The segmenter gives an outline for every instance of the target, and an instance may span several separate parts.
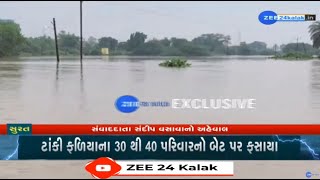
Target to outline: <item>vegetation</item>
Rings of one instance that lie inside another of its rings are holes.
[[[318,48],[320,47],[320,21],[317,21],[315,22],[311,25],[309,27],[309,31],[311,39],[313,42],[313,47]]]
[[[185,59],[176,58],[172,58],[172,59],[166,61],[159,64],[160,66],[167,67],[172,67],[183,68],[191,66],[191,64],[187,63],[187,60]]]
[[[291,43],[286,45],[281,48],[282,50],[282,54],[275,55],[275,56],[271,58],[277,59],[296,60],[305,60],[312,59],[315,57],[312,55],[318,54],[318,58],[320,58],[318,49],[316,49],[320,47],[320,20],[315,22],[309,26],[309,31],[311,40],[313,41],[313,45],[311,45],[303,43]]]
[[[281,55],[277,55],[271,58],[278,59],[293,60],[304,60],[313,59],[313,56],[307,54],[301,53],[286,53],[288,54]]]
[[[22,35],[21,32],[20,26],[13,21],[9,20],[0,20],[0,57],[18,55],[18,48],[19,46],[23,41],[24,40]]]
[[[281,52],[272,57],[274,59],[296,60],[306,60],[313,59],[313,55],[315,55],[319,54],[319,50],[314,48],[312,45],[304,43],[289,43],[289,44],[281,46]]]
[[[238,45],[231,45],[231,36],[217,33],[211,33],[203,34],[190,40],[179,38],[148,39],[147,35],[141,32],[132,33],[127,41],[121,42],[114,38],[107,36],[99,38],[89,37],[88,39],[84,39],[83,50],[84,55],[101,55],[101,48],[109,48],[110,55],[142,55],[165,56],[199,56],[222,55],[266,55],[270,56],[277,55],[273,58],[285,58],[292,59],[307,58],[313,55],[320,55],[320,26],[320,22],[316,22],[308,28],[314,45],[303,43],[292,43],[280,45],[275,45],[270,49],[265,42],[255,41],[250,43],[242,42]],[[31,37],[22,37],[19,25],[10,20],[0,20],[0,57],[5,56],[25,55],[36,56],[47,56],[55,55],[55,42],[53,38],[49,36]],[[59,50],[61,55],[78,55],[80,50],[80,39],[77,35],[63,31],[58,33]]]

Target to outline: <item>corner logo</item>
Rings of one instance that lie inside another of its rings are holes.
[[[320,173],[313,173],[309,171],[307,172],[306,172],[305,176],[308,178],[316,177],[320,177]]]
[[[312,173],[310,172],[306,172],[306,176],[307,178],[311,178],[312,177]]]
[[[316,15],[314,14],[278,14],[275,12],[268,10],[269,11],[264,11],[259,14],[258,18],[261,23],[265,25],[271,25],[277,22],[297,22],[312,21],[316,21]]]
[[[269,25],[276,23],[278,21],[276,20],[277,14],[275,12],[271,11],[264,11],[260,13],[258,17],[259,20],[262,24]]]
[[[102,157],[100,158],[99,158],[86,164],[85,168],[87,172],[88,172],[94,177],[98,179],[106,179],[112,176],[116,175],[120,172],[121,168],[122,167],[113,160],[113,159],[106,157]]]

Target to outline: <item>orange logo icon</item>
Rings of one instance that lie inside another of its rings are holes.
[[[86,164],[86,165],[85,169],[94,177],[98,179],[106,179],[119,173],[121,169],[121,166],[114,161],[113,159],[106,157],[103,157],[99,158]]]

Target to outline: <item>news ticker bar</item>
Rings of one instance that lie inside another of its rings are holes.
[[[106,179],[115,176],[234,176],[234,163],[231,161],[203,161],[199,160],[187,161],[180,160],[176,161],[164,160],[161,161],[157,160],[153,161],[149,160],[134,160],[130,161],[122,160],[114,160],[108,157],[102,157],[88,163],[85,167],[86,171],[96,178],[102,179]]]
[[[299,125],[295,124],[289,125],[276,125],[260,124],[262,125],[244,124],[239,125],[233,124],[218,124],[220,125],[212,124],[125,124],[127,125],[121,124],[4,124],[0,126],[0,135],[198,135],[210,135],[214,134],[221,135],[229,134],[240,135],[275,135],[273,134],[282,135],[320,135],[320,125]]]
[[[257,135],[175,135],[89,135],[85,136],[55,135],[47,136],[38,135],[34,136],[0,136],[0,159],[5,160],[70,160],[75,160],[94,159],[108,155],[108,157],[119,160],[309,160],[320,159],[320,145],[319,147],[320,136],[299,136]]]

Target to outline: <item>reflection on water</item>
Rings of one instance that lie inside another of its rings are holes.
[[[59,83],[59,63],[57,63],[56,66],[56,75],[55,88],[57,93],[59,88],[59,86],[58,88],[59,84],[58,81]]]
[[[81,67],[78,59],[62,59],[60,64],[56,64],[54,57],[8,59],[0,61],[0,119],[3,123],[12,122],[39,123],[257,123],[318,123],[320,114],[320,61],[280,61],[268,60],[264,57],[238,57],[234,56],[208,57],[199,58],[193,57],[189,58],[193,66],[185,69],[174,69],[161,67],[157,65],[168,57],[110,57],[86,57]],[[217,98],[255,98],[257,103],[256,109],[246,110],[204,110],[160,108],[141,108],[136,112],[129,114],[122,114],[115,109],[114,103],[117,98],[126,94],[131,94],[143,101],[170,101],[176,98],[198,98],[202,99]]]
[[[84,111],[85,113],[86,109],[86,94],[85,90],[84,77],[83,66],[81,63],[80,68],[80,98],[79,96],[80,101],[80,105],[79,107],[80,111]]]
[[[19,94],[22,85],[23,73],[23,65],[18,63],[8,63],[2,64],[0,61],[0,68],[1,66],[0,73],[0,104],[4,104],[0,106],[0,116],[3,117],[7,117],[5,118],[12,121],[13,117],[5,116],[6,115],[1,112],[5,112],[5,110],[11,108],[15,109],[19,112],[23,107],[23,105],[18,101],[15,100],[20,97],[20,92]]]
[[[130,61],[129,67],[130,77],[132,77],[133,81],[137,82],[138,83],[144,82],[145,78],[145,61]]]

